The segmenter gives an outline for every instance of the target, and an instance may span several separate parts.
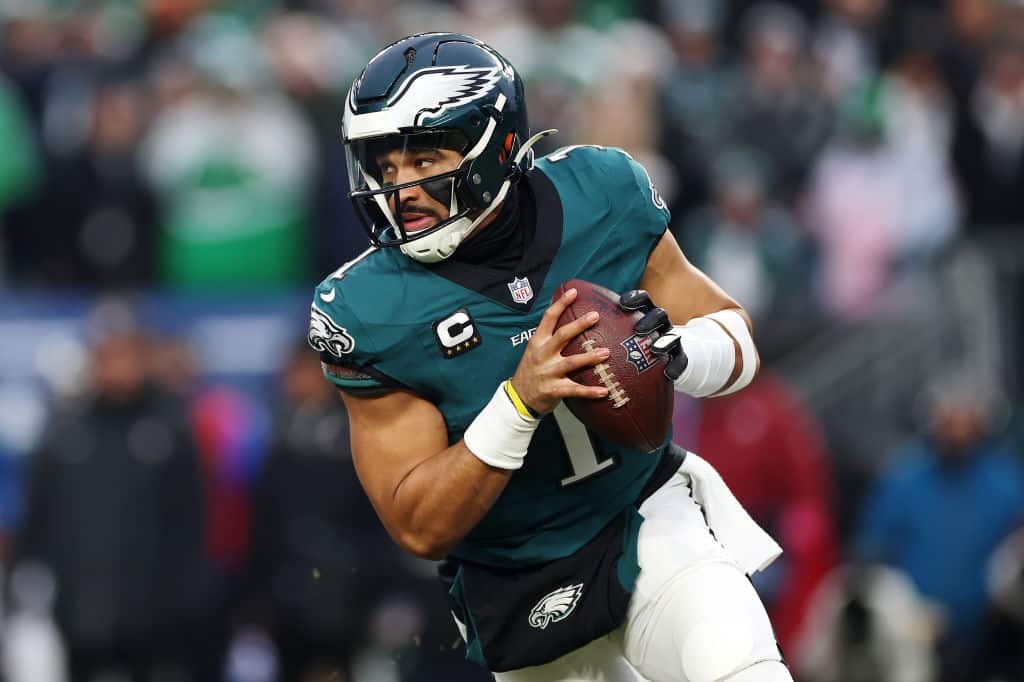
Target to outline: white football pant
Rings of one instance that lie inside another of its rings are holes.
[[[743,568],[712,534],[701,508],[691,494],[691,474],[686,471],[694,465],[708,469],[708,465],[691,453],[681,469],[639,508],[644,520],[640,528],[638,555],[641,568],[624,625],[615,631],[550,663],[494,675],[498,682],[793,682],[781,658],[767,614]]]

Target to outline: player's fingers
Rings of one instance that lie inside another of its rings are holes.
[[[672,334],[665,334],[655,340],[651,347],[652,352],[658,355],[669,355],[678,354],[681,350],[681,346],[679,336]]]
[[[652,309],[654,306],[647,291],[642,289],[636,289],[625,292],[620,296],[619,305],[622,309],[629,311],[640,310],[646,312]]]
[[[560,364],[564,374],[567,374],[581,368],[598,364],[607,360],[610,354],[610,350],[606,348],[596,348],[587,352],[565,356]]]
[[[608,389],[602,386],[589,386],[577,383],[569,379],[564,379],[557,384],[556,391],[557,395],[562,399],[569,398],[584,398],[599,399],[607,397]]]
[[[674,383],[682,374],[688,365],[688,358],[685,353],[681,352],[669,360],[663,371],[665,377]]]
[[[649,311],[639,320],[634,324],[634,332],[643,335],[648,335],[655,331],[662,333],[669,331],[673,327],[666,311],[658,306]]]
[[[554,331],[551,338],[558,350],[560,350],[571,340],[587,329],[596,324],[599,318],[599,314],[595,311],[590,311],[581,317],[566,324]]]
[[[564,311],[575,299],[578,291],[574,288],[570,288],[557,298],[553,300],[551,304],[545,312],[538,325],[535,335],[541,337],[550,336],[559,318]]]

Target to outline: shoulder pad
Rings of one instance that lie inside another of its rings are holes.
[[[307,338],[309,345],[320,353],[322,368],[327,379],[344,390],[362,395],[381,389],[403,388],[402,384],[383,373],[377,367],[382,351],[373,335],[373,306],[380,306],[380,297],[369,296],[366,291],[375,275],[389,271],[395,261],[394,254],[387,254],[375,249],[370,249],[326,277],[315,289],[310,308],[310,320]]]
[[[316,289],[311,303],[307,342],[313,349],[319,352],[325,377],[333,383],[343,388],[350,386],[357,387],[376,384],[368,374],[358,371],[359,367],[370,362],[372,345],[367,337],[360,333],[361,325],[356,315],[346,303],[340,284],[333,275],[323,281]],[[353,368],[350,371],[335,368]]]
[[[667,223],[670,217],[666,204],[658,192],[646,169],[621,148],[592,145],[573,145],[558,149],[539,160],[538,164],[545,172],[552,173],[564,169],[574,176],[582,187],[592,189],[612,197],[637,197],[638,188],[646,200],[639,208],[643,208],[654,218]]]
[[[554,180],[570,188],[595,206],[607,205],[620,223],[659,238],[667,227],[670,217],[667,206],[655,187],[646,169],[626,152],[617,148],[592,145],[576,145],[559,149],[538,161],[538,168]]]

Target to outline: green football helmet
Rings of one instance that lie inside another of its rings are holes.
[[[342,123],[352,200],[372,243],[378,247],[399,246],[405,254],[421,262],[436,262],[449,257],[468,234],[505,198],[509,188],[533,162],[529,149],[540,135],[530,139],[522,80],[513,67],[492,48],[470,36],[448,33],[426,33],[406,37],[385,48],[370,60],[349,91]],[[456,168],[396,185],[385,170],[407,154],[418,154],[423,150],[448,150],[462,156]],[[414,229],[403,221],[397,192],[418,184],[434,200],[449,208],[449,217],[423,229]]]

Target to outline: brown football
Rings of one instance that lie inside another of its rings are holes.
[[[578,290],[577,298],[562,314],[557,323],[558,328],[595,310],[601,316],[596,324],[568,342],[562,353],[568,355],[584,352],[592,348],[607,347],[611,352],[606,362],[571,373],[570,378],[579,383],[592,386],[603,385],[610,390],[605,399],[572,398],[565,401],[570,410],[588,429],[609,440],[632,449],[648,452],[656,449],[664,443],[670,429],[673,407],[673,386],[663,374],[663,362],[650,351],[651,338],[633,334],[633,324],[643,316],[639,311],[630,313],[618,307],[619,295],[603,287],[583,280],[575,279],[562,283],[554,293],[555,300],[571,287]]]

